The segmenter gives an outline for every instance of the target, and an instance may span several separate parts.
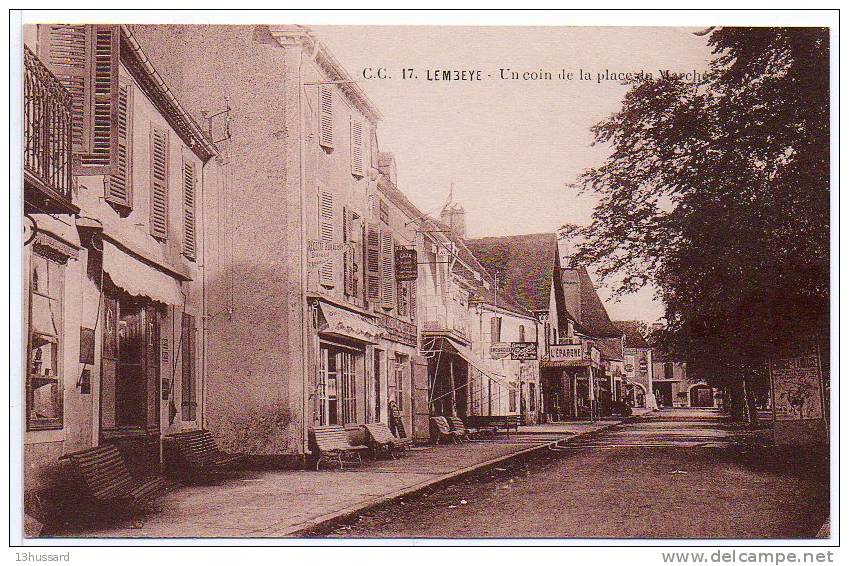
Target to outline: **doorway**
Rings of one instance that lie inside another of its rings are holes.
[[[152,470],[159,461],[160,405],[159,387],[160,379],[160,313],[155,303],[147,299],[131,296],[112,287],[104,295],[104,308],[100,403],[100,441],[115,443],[127,459],[132,470]]]
[[[661,407],[673,407],[672,396],[672,382],[662,382],[654,384],[654,391],[658,406]]]

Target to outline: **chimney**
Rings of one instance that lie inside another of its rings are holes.
[[[465,210],[461,205],[455,204],[449,204],[444,207],[440,214],[440,220],[443,224],[447,225],[456,236],[462,239],[465,239]]]

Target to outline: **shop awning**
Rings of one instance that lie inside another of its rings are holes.
[[[336,335],[356,340],[374,343],[385,335],[385,331],[363,315],[345,310],[322,302],[320,308],[322,319],[319,328],[320,333]]]
[[[152,300],[171,305],[181,305],[185,300],[179,284],[174,278],[124,252],[108,241],[103,240],[103,269],[110,277],[114,284],[131,295],[148,297]]]
[[[443,343],[447,345],[461,357],[473,368],[491,380],[509,389],[515,389],[506,376],[496,372],[492,369],[488,367],[485,361],[471,351],[459,345],[447,338],[443,338]]]

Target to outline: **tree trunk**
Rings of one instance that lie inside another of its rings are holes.
[[[742,381],[730,383],[727,389],[728,397],[727,402],[728,412],[731,418],[736,421],[742,421],[746,420],[745,395]]]
[[[758,417],[756,401],[754,393],[754,389],[748,377],[743,379],[743,389],[748,417],[749,426],[754,429],[758,429]]]

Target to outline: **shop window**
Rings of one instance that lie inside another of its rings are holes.
[[[338,355],[341,380],[342,418],[342,423],[345,424],[357,422],[357,407],[356,380],[355,361],[354,356],[351,352],[341,351]]]
[[[62,386],[60,357],[63,337],[62,330],[62,300],[64,269],[63,265],[34,251],[32,258],[30,292],[29,343],[28,369],[26,382],[27,430],[52,429],[61,429],[63,425]]]
[[[330,346],[320,346],[319,371],[317,387],[318,408],[316,417],[319,425],[332,425],[353,423],[357,422],[357,368],[361,354]]]
[[[395,401],[398,408],[399,412],[403,412],[403,381],[404,369],[408,364],[408,356],[396,352],[393,368],[389,375],[388,390],[388,397],[390,401]]]
[[[532,412],[536,411],[536,383],[528,383],[528,401],[529,411]]]

